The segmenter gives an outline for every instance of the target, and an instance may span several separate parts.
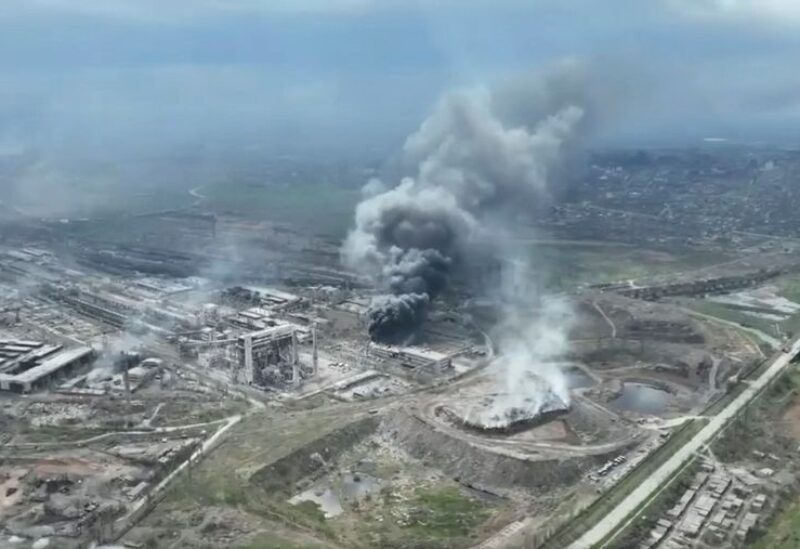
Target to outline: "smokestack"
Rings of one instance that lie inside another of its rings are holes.
[[[312,374],[316,376],[318,369],[318,355],[317,332],[317,323],[313,321],[312,328],[312,343],[313,347],[312,352]]]
[[[244,376],[248,383],[254,379],[255,377],[253,370],[254,365],[253,356],[253,338],[251,333],[243,335],[244,357]]]
[[[299,359],[297,349],[297,337],[296,332],[294,329],[292,332],[292,343],[291,341],[292,349],[291,348],[292,356],[292,384],[296,386],[300,384],[300,376]]]

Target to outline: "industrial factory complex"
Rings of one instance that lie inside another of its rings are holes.
[[[510,295],[495,297],[456,277],[432,299],[410,337],[387,338],[372,330],[385,288],[340,260],[340,241],[212,210],[211,203],[129,219],[125,236],[109,236],[103,221],[35,220],[4,213],[0,263],[0,547],[80,547],[107,544],[135,547],[585,547],[698,548],[747,546],[762,529],[798,477],[792,456],[800,442],[800,404],[794,400],[800,242],[787,235],[762,235],[745,217],[730,243],[708,218],[702,231],[656,239],[660,218],[618,211],[650,207],[645,199],[600,193],[591,186],[584,201],[554,209],[519,242],[580,254],[587,266],[552,266],[523,281],[515,264],[487,255],[481,282],[515,279]],[[624,171],[632,178],[667,177],[676,164],[652,161],[653,174],[616,158],[596,160],[594,184],[613,187]],[[531,328],[559,352],[545,355],[524,336],[531,318],[555,318],[553,310],[570,318],[555,336],[546,324]],[[603,242],[587,238],[587,226],[609,224],[618,239]],[[515,317],[507,312],[533,289],[547,290]],[[231,253],[231,240],[248,241],[249,253]],[[608,256],[615,254],[614,269],[635,262],[636,269],[610,271]],[[767,432],[754,428],[765,421],[781,427]],[[737,168],[726,158],[714,160],[735,174]],[[673,218],[690,206],[671,202]]]

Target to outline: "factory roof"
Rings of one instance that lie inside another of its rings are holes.
[[[405,346],[395,346],[376,343],[372,342],[370,345],[383,350],[396,353],[422,357],[434,361],[444,361],[448,359],[449,355],[428,348]]]
[[[282,301],[295,301],[300,299],[297,295],[273,288],[258,286],[248,286],[244,288],[246,289],[260,294],[264,297],[275,299]]]
[[[13,377],[16,381],[24,383],[30,383],[53,373],[75,361],[84,358],[93,352],[92,347],[78,347],[63,352],[45,361],[41,364],[21,373]]]

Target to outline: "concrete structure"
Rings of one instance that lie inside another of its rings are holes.
[[[764,493],[756,494],[745,484],[740,471],[729,468],[710,459],[704,459],[700,464],[700,470],[695,473],[691,483],[674,507],[667,511],[664,517],[658,519],[650,534],[640,545],[640,549],[648,549],[656,547],[678,548],[735,547],[740,546],[753,526],[757,513],[763,509],[768,499]]]
[[[368,348],[368,355],[386,364],[399,366],[409,371],[426,373],[432,375],[440,375],[446,370],[452,367],[450,356],[436,351],[414,347],[402,347],[379,344],[372,342]]]
[[[244,372],[244,381],[249,384],[265,386],[280,385],[287,382],[293,385],[299,384],[301,376],[297,352],[297,338],[295,325],[282,325],[255,332],[248,333],[238,337],[236,346],[239,366]]]
[[[47,345],[37,342],[0,342],[0,354],[2,358],[0,365],[0,389],[20,393],[28,393],[35,389],[44,388],[57,378],[72,373],[93,360],[95,352],[89,347],[79,347],[62,351],[59,345]],[[8,356],[16,352],[16,356]]]

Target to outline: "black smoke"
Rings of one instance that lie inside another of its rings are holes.
[[[358,207],[359,226],[365,230],[350,235],[348,242],[358,248],[359,267],[373,273],[387,293],[373,300],[368,312],[370,337],[376,341],[403,343],[409,340],[426,317],[430,304],[446,287],[453,268],[459,264],[463,241],[473,230],[473,219],[455,205],[453,198],[434,190],[421,192],[408,180],[397,187],[365,201]]]
[[[391,293],[375,299],[368,310],[370,337],[376,341],[401,343],[408,339],[421,324],[427,313],[431,300],[435,299],[446,285],[453,260],[444,253],[447,248],[408,248],[404,250],[395,246],[391,263],[384,268],[384,275]],[[415,231],[415,238],[427,232],[428,238],[420,242],[444,244],[451,239],[429,227],[420,231]],[[439,238],[433,238],[433,232]]]
[[[368,330],[371,340],[389,343],[404,343],[417,329],[426,315],[430,300],[427,294],[410,293],[397,295],[383,295],[376,298],[372,302],[368,312],[369,321]]]
[[[584,66],[572,62],[541,78],[519,80],[494,93],[483,90],[459,91],[446,95],[414,134],[408,138],[402,152],[412,175],[390,189],[382,180],[368,183],[371,194],[357,206],[355,224],[344,245],[343,256],[348,265],[372,276],[385,294],[374,299],[369,311],[369,334],[374,341],[405,342],[412,338],[424,321],[433,301],[441,294],[454,270],[472,264],[466,257],[476,236],[484,237],[513,212],[532,212],[549,196],[548,183],[561,167],[565,156],[581,136],[594,106]]]

